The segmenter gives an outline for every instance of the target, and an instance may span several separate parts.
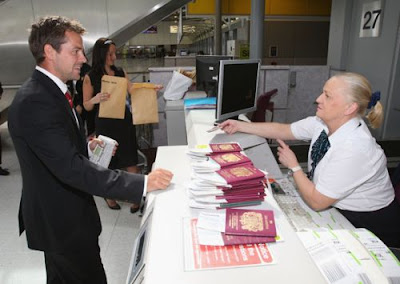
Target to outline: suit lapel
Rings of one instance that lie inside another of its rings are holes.
[[[81,143],[84,145],[86,144],[85,135],[82,131],[84,129],[82,123],[80,119],[79,114],[76,114],[78,119],[79,127],[78,127],[76,118],[65,96],[57,85],[47,76],[41,72],[36,69],[33,73],[32,78],[38,80],[48,91],[48,95],[54,97],[60,106],[65,110],[69,117],[72,121],[73,126],[77,136],[79,137]]]
[[[47,76],[41,72],[37,70],[35,70],[32,76],[32,78],[36,79],[42,83],[49,91],[50,95],[55,97],[55,98],[63,107],[68,113],[70,117],[73,120],[75,128],[79,131],[78,125],[77,125],[75,117],[69,104],[65,96],[57,85]],[[80,121],[79,124],[81,125]]]

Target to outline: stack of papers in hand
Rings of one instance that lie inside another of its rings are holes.
[[[229,208],[225,211],[211,212],[201,212],[197,221],[197,229],[199,244],[204,245],[213,245],[220,246],[227,245],[250,244],[275,242],[277,239],[277,233],[273,211],[269,210],[255,210],[233,209]]]
[[[215,209],[246,206],[259,205],[264,200],[265,192],[265,186],[264,182],[266,173],[255,168],[251,161],[242,151],[242,149],[238,143],[222,143],[216,144],[197,145],[195,148],[188,150],[188,155],[191,159],[192,175],[192,180],[188,187],[190,200],[189,205],[194,208],[200,208]]]

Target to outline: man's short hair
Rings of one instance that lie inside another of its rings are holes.
[[[66,42],[65,35],[65,31],[70,31],[75,32],[81,35],[85,33],[85,29],[79,22],[75,20],[71,20],[65,17],[59,16],[50,16],[46,17],[40,18],[37,22],[32,24],[29,39],[29,46],[32,53],[35,59],[37,64],[39,64],[43,62],[45,58],[44,53],[44,45],[49,44],[58,52],[59,52],[61,45]]]

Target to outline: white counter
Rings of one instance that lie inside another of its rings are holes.
[[[284,241],[268,245],[277,264],[266,266],[252,266],[236,268],[192,271],[185,271],[183,222],[183,218],[196,216],[196,210],[191,210],[188,205],[188,197],[186,191],[186,184],[190,179],[190,165],[185,153],[187,146],[165,146],[158,149],[154,167],[160,167],[169,169],[175,174],[172,183],[168,190],[155,192],[148,195],[149,204],[154,203],[150,232],[147,236],[147,242],[144,273],[144,283],[169,283],[196,284],[225,283],[236,284],[249,283],[253,284],[262,283],[326,283],[323,277],[273,198],[271,193],[267,194],[266,202],[256,208],[263,208],[267,206],[274,209],[275,218]],[[189,146],[200,143],[207,143],[213,139],[215,135],[222,134],[219,130],[210,134],[206,131],[213,126],[213,110],[203,110],[201,111],[192,111],[186,114],[186,128]],[[280,170],[271,152],[269,159],[269,163]]]

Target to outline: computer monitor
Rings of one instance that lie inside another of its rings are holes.
[[[259,80],[260,60],[251,59],[247,60],[224,60],[220,62],[219,80],[217,101],[216,116],[217,123],[230,118],[237,118],[238,115],[257,110],[256,109],[256,104],[258,85]]]
[[[214,97],[217,95],[218,87],[218,82],[219,64],[220,60],[228,60],[233,58],[229,56],[215,55],[205,55],[203,56],[196,56],[196,89],[206,92],[208,97]]]

